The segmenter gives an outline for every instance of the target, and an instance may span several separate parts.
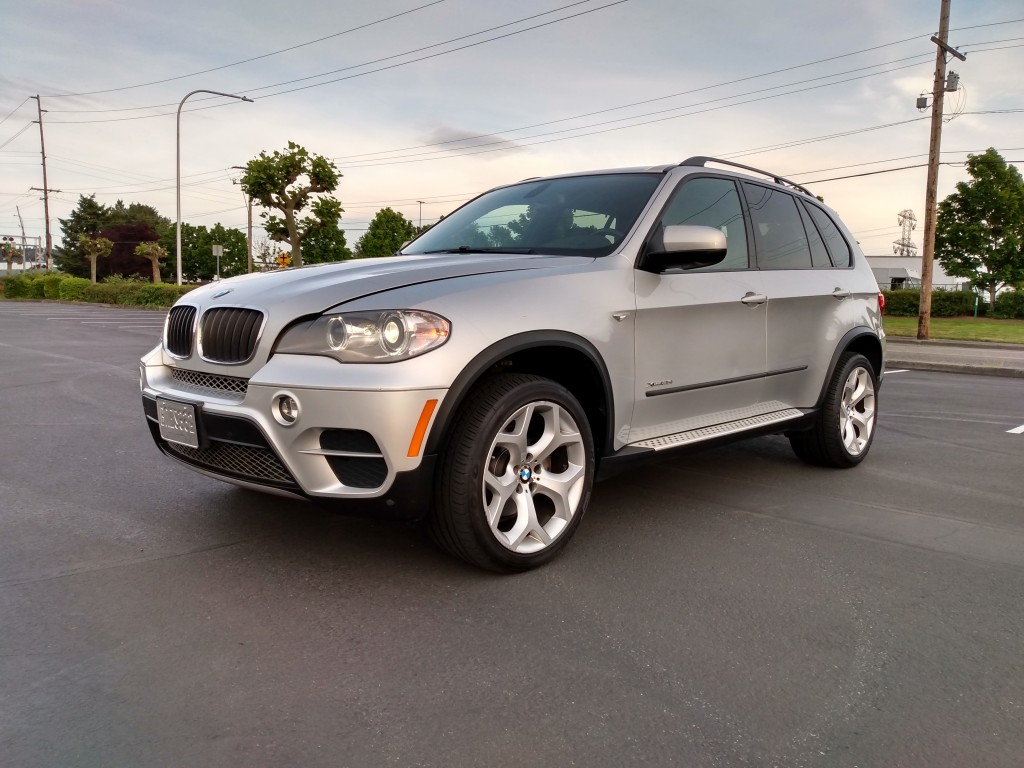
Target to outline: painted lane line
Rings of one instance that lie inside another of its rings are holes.
[[[892,370],[886,370],[884,371],[885,375],[900,373],[907,372],[910,370],[908,369],[896,369]]]
[[[1014,434],[1024,434],[1024,425],[1020,426],[1006,431],[1007,433]]]

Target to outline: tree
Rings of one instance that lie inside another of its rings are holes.
[[[81,244],[81,236],[95,237],[107,224],[107,208],[95,200],[95,195],[86,196],[80,195],[76,208],[64,219],[58,219],[63,235],[61,246],[55,250],[54,259],[56,266],[65,273],[80,277],[88,277],[90,273],[89,262]]]
[[[6,238],[0,245],[0,253],[6,262],[6,275],[10,277],[13,273],[13,262],[23,263],[23,256],[21,251],[11,242]]]
[[[135,250],[135,254],[150,261],[152,266],[152,279],[154,283],[158,283],[162,282],[160,270],[160,261],[167,256],[167,252],[159,243],[153,242],[145,242],[136,246]]]
[[[401,247],[403,243],[413,238],[416,232],[416,226],[401,214],[388,207],[378,211],[369,225],[367,230],[357,244],[357,251],[360,258],[365,258],[394,255]]]
[[[97,262],[99,258],[104,258],[109,256],[114,244],[108,239],[104,237],[90,237],[86,235],[81,235],[79,241],[81,248],[89,262],[90,266],[90,276],[91,282],[96,283]]]
[[[219,223],[210,228],[182,223],[182,277],[187,282],[208,281],[212,279],[217,269],[216,259],[213,255],[212,246],[218,244],[223,246],[223,254],[220,260],[220,274],[224,277],[246,274],[247,268],[247,245],[245,235],[241,230],[226,228]],[[160,241],[160,245],[169,253],[176,247],[175,233],[172,228]],[[164,267],[164,278],[171,279],[171,265],[165,262]]]
[[[1024,285],[1024,180],[1018,170],[1008,164],[998,152],[991,148],[979,155],[968,155],[967,168],[972,180],[956,184],[956,191],[940,203],[937,216],[935,253],[945,271],[952,276],[968,278],[974,288],[987,291],[992,304],[1001,287]]]
[[[335,222],[331,225],[316,228],[308,234],[302,248],[302,261],[308,264],[343,261],[352,258],[352,251],[348,248],[345,234]]]
[[[136,203],[126,204],[120,200],[110,207],[97,202],[94,195],[87,196],[81,195],[76,207],[67,218],[59,220],[63,235],[62,245],[55,250],[54,261],[61,270],[75,276],[88,277],[92,274],[89,260],[81,245],[81,237],[105,237],[113,243],[113,250],[109,260],[99,265],[99,274],[149,274],[149,264],[135,257],[134,250],[138,243],[157,240],[171,230],[171,221],[160,215],[152,206]]]
[[[297,267],[302,265],[301,244],[317,229],[336,227],[343,209],[338,201],[327,195],[336,189],[341,176],[332,162],[323,156],[312,155],[303,147],[290,141],[285,152],[275,151],[271,156],[262,151],[258,157],[248,162],[241,180],[242,190],[261,206],[282,212],[283,218],[263,212],[264,226],[271,239],[280,242],[289,242],[292,253],[292,264]],[[299,214],[306,209],[311,214],[299,220]]]

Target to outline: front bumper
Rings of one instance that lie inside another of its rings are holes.
[[[142,360],[140,379],[144,410],[154,441],[164,454],[199,472],[235,484],[276,493],[337,502],[350,511],[375,511],[406,519],[420,517],[428,511],[435,457],[421,453],[431,422],[448,390],[438,388],[409,390],[357,389],[323,386],[321,375],[302,376],[304,366],[314,371],[335,362],[323,359],[299,359],[292,362],[293,381],[314,380],[317,386],[270,383],[285,380],[279,367],[270,377],[258,374],[249,380],[169,366],[158,349]],[[194,405],[200,445],[196,448],[165,440],[160,433],[157,409],[157,397]],[[286,395],[299,403],[296,422],[286,425],[275,415],[277,400]]]

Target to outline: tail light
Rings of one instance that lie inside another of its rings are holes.
[[[886,304],[884,295],[881,291],[878,294],[878,307],[880,313],[884,314]]]

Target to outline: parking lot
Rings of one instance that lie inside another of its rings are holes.
[[[598,484],[587,517],[564,555],[540,571],[505,577],[479,572],[447,557],[407,527],[331,514],[315,506],[234,488],[171,464],[152,444],[138,393],[138,358],[158,342],[163,312],[47,303],[0,303],[0,763],[13,766],[524,766],[1019,766],[1024,749],[1024,610],[1024,379],[910,371],[890,374],[881,389],[879,430],[870,457],[854,471],[829,471],[801,465],[783,437],[768,437],[638,468]]]

